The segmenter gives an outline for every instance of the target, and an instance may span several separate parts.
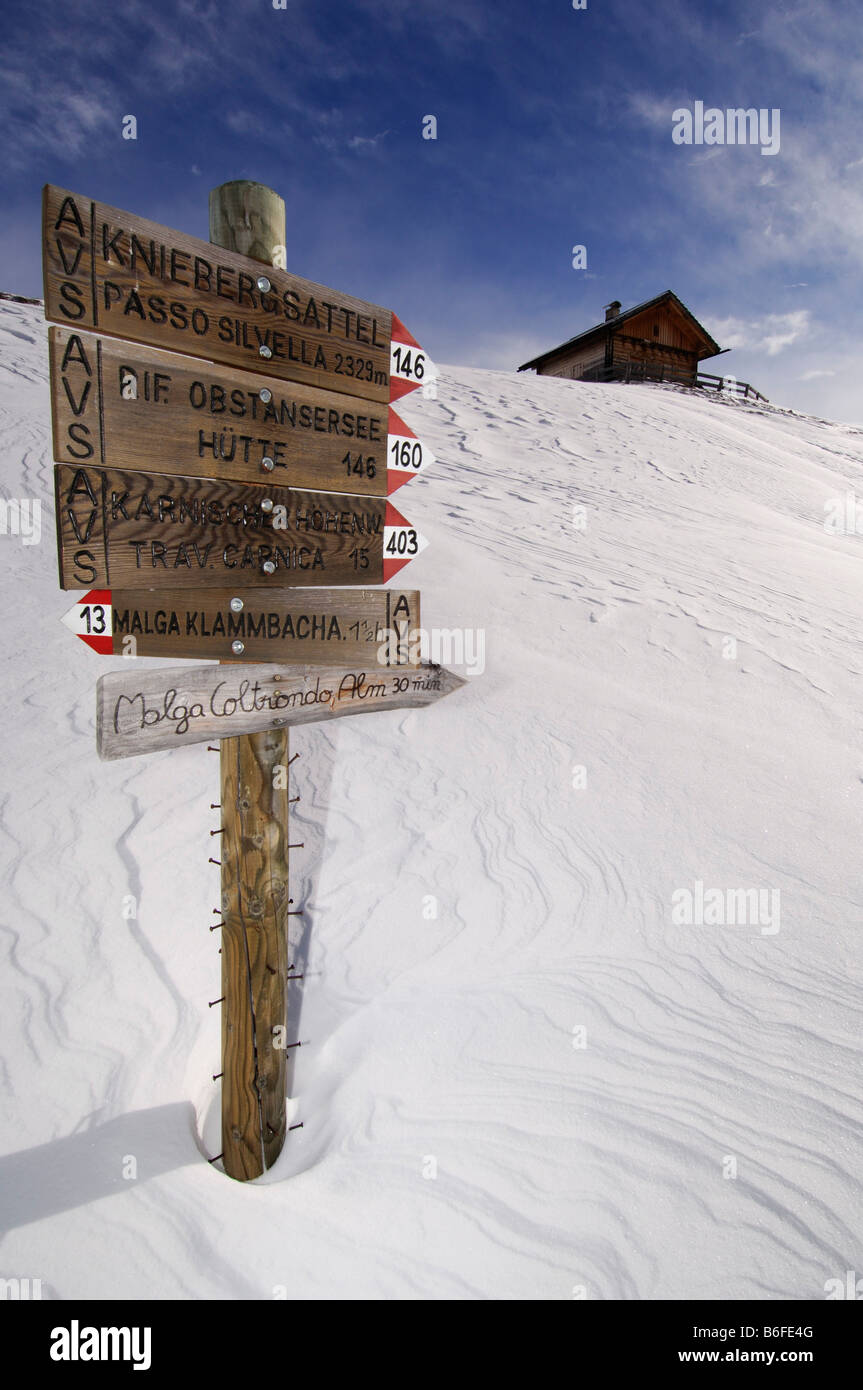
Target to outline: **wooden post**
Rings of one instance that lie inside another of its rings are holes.
[[[209,235],[212,243],[270,265],[280,264],[284,258],[286,231],[286,216],[284,200],[273,190],[264,185],[245,180],[236,180],[223,184],[211,191],[209,201]]]
[[[286,1121],[286,998],[288,884],[288,788],[289,742],[287,730],[274,731],[221,740],[221,780],[222,996],[222,1149],[225,1172],[237,1180],[252,1180],[273,1164],[284,1144]],[[284,200],[266,186],[242,180],[225,183],[210,192],[210,241],[268,264],[283,263],[286,225]]]

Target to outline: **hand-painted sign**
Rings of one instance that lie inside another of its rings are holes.
[[[384,497],[431,465],[433,454],[389,406],[252,373],[205,364],[196,359],[64,328],[49,330],[54,455],[58,462],[118,467],[254,483],[276,482],[284,486]]]
[[[273,665],[205,666],[152,671],[136,668],[100,677],[97,690],[97,746],[102,759],[114,759],[183,746],[187,744],[366,712],[422,706],[445,696],[466,682],[445,668],[427,663],[418,667],[386,669],[372,663],[361,666],[281,666]]]
[[[426,541],[385,499],[247,486],[223,480],[58,465],[55,469],[60,588],[152,588],[252,586],[275,588],[384,583],[424,548]]]
[[[432,379],[434,365],[394,314],[387,310],[136,216],[47,184],[43,195],[43,259],[46,318],[69,327],[97,330],[117,337],[386,404]]]
[[[420,627],[420,596],[418,591],[346,589],[243,589],[239,591],[179,588],[174,591],[93,590],[83,595],[61,620],[92,649],[102,654],[150,657],[211,658],[324,664],[379,663],[379,651],[385,653],[385,665],[416,664],[418,643],[412,639]]]

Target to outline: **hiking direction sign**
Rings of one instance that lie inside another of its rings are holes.
[[[95,652],[106,655],[231,659],[322,664],[356,663],[386,665],[418,664],[416,635],[420,627],[420,596],[418,591],[389,589],[244,589],[241,597],[231,590],[183,589],[171,591],[94,589],[81,596],[61,620]]]
[[[435,461],[433,455],[392,407],[394,402],[437,376],[428,356],[392,311],[49,184],[43,195],[43,263],[49,339],[60,587],[86,589],[63,621],[99,654],[312,662],[321,665],[417,665],[419,593],[368,589],[389,582],[428,544],[388,498]],[[425,686],[422,702],[447,689]]]
[[[174,588],[184,583],[220,587],[233,584],[303,587],[387,582],[425,548],[427,542],[387,499],[327,493],[312,493],[211,479],[56,465],[55,474],[60,587]]]
[[[386,405],[432,380],[436,369],[418,343],[392,311],[329,288],[49,184],[43,193],[43,262],[46,319],[68,326],[89,330]]]
[[[217,365],[64,327],[49,329],[51,397],[55,460],[69,464],[90,463],[184,475],[384,497],[432,466],[433,454],[389,405]]]
[[[414,667],[341,666],[217,665],[112,673],[99,678],[97,694],[97,744],[100,757],[107,760],[169,749],[214,738],[219,739],[366,712],[414,707],[431,703],[466,683],[462,678],[434,663],[424,663]]]

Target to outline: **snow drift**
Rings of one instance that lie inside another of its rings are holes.
[[[45,326],[38,306],[0,305],[0,415],[3,497],[42,500],[41,543],[0,534],[4,592],[2,840],[3,1276],[42,1279],[43,1296],[149,1298],[824,1298],[825,1282],[863,1268],[859,1230],[861,1151],[860,1085],[861,537],[824,521],[863,489],[863,430],[661,386],[590,385],[478,370],[444,369],[436,399],[408,398],[402,413],[439,458],[434,471],[410,485],[410,516],[432,543],[411,569],[427,625],[485,632],[485,672],[434,708],[308,727],[291,735],[300,801],[294,812],[294,955],[306,977],[292,997],[294,1130],[276,1167],[255,1185],[234,1184],[204,1159],[218,1150],[218,934],[209,932],[220,884],[210,858],[219,764],[203,745],[107,765],[96,759],[94,681],[123,660],[94,655],[58,622],[74,598],[56,587]]]

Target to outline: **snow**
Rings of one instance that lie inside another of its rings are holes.
[[[863,490],[863,429],[656,385],[588,385],[498,371],[443,368],[436,399],[408,396],[399,411],[438,457],[434,470],[399,493],[399,503],[432,544],[396,582],[421,588],[426,625],[485,629],[486,670],[432,708],[304,727],[290,735],[297,769],[292,895],[309,913],[292,919],[293,957],[307,977],[291,996],[293,1131],[276,1166],[255,1184],[233,1183],[205,1158],[218,1152],[219,972],[213,839],[219,761],[201,745],[105,765],[95,755],[95,679],[129,663],[95,656],[58,621],[75,597],[56,588],[45,323],[37,306],[0,305],[0,419],[4,496],[43,499],[42,543],[0,535],[5,625],[2,815],[2,1276],[40,1278],[54,1298],[821,1299],[826,1281],[862,1268],[860,1038],[861,537],[824,530],[828,500]],[[677,924],[672,894],[704,888],[779,890],[780,926]]]

